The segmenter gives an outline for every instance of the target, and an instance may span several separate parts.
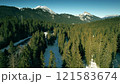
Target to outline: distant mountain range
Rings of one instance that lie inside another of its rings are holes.
[[[0,18],[5,18],[3,17],[9,16],[16,17],[22,19],[20,18],[27,19],[31,18],[34,19],[38,19],[43,21],[47,21],[59,23],[65,23],[70,24],[83,23],[90,22],[100,20],[103,18],[98,17],[87,12],[85,12],[82,14],[80,14],[77,16],[69,14],[58,14],[53,11],[47,7],[45,6],[38,6],[34,8],[22,8],[7,6],[0,6]]]
[[[108,15],[102,18],[105,19],[110,18],[119,17],[120,15]]]

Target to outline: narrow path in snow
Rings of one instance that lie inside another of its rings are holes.
[[[19,41],[14,43],[14,46],[16,46],[26,41],[27,40],[28,40],[33,36],[30,36],[24,39],[20,40]],[[7,51],[9,48],[9,44],[8,46],[0,50],[3,52],[4,52],[5,48]],[[22,44],[21,46],[23,46]]]
[[[32,36],[30,36],[26,38],[18,41],[19,41],[14,43],[14,46],[20,45],[22,47],[27,44],[31,37],[32,38]],[[5,49],[7,50],[9,49],[9,45],[8,46],[1,49],[2,52],[4,52]],[[45,39],[48,33],[47,32],[44,32],[45,35]],[[27,42],[25,42],[26,40]],[[25,42],[25,43],[24,42]],[[23,43],[23,44],[22,44]]]

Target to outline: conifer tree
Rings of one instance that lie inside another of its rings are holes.
[[[4,55],[0,50],[0,68],[3,68],[4,66],[4,62],[5,64],[4,59]]]
[[[45,67],[44,58],[43,52],[41,50],[40,59],[40,67],[43,68]]]
[[[28,44],[27,46],[25,46],[20,56],[19,67],[22,68],[29,68],[33,66],[32,63],[32,55],[31,57],[32,53],[31,49]]]
[[[9,64],[8,64],[10,68],[15,68],[16,62],[15,52],[15,48],[13,42],[11,41],[9,46],[10,46],[9,50],[8,50],[10,54],[9,57]]]
[[[56,66],[56,59],[53,52],[51,50],[50,53],[49,63],[48,67],[51,68],[55,68]]]

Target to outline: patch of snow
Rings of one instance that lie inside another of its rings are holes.
[[[73,16],[79,17],[80,16],[76,14],[76,15]]]
[[[87,20],[87,18],[84,19]]]
[[[18,8],[20,10],[22,8],[19,7],[15,7]]]
[[[54,19],[54,15],[52,15],[52,19]]]
[[[91,14],[87,12],[84,12],[83,15],[87,15],[91,16]]]
[[[91,58],[90,65],[88,66],[85,67],[87,68],[99,68],[96,63],[95,63],[93,59],[93,54],[92,56],[92,60]]]
[[[94,63],[93,59],[91,59],[91,62],[89,66],[86,66],[86,68],[99,68],[95,62]]]
[[[22,11],[24,11],[24,8],[19,9]]]
[[[75,23],[72,23],[73,26]]]
[[[48,32],[44,32],[45,36],[46,39],[47,37]]]
[[[87,16],[87,19],[91,20],[91,17]]]
[[[62,58],[60,53],[59,53],[58,40],[59,39],[56,39],[54,45],[50,46],[47,47],[44,54],[45,62],[45,66],[48,66],[49,65],[50,51],[51,49],[54,54],[56,59],[56,67],[61,68],[62,66]]]
[[[83,16],[79,16],[80,18],[80,20],[84,21],[84,20]]]
[[[70,18],[70,16],[67,17]]]

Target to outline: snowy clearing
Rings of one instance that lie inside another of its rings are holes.
[[[59,52],[58,41],[58,39],[56,39],[54,44],[52,46],[48,46],[45,51],[44,55],[45,61],[45,66],[48,66],[49,65],[50,51],[51,49],[54,54],[56,59],[56,67],[61,68],[62,66],[62,58]]]

